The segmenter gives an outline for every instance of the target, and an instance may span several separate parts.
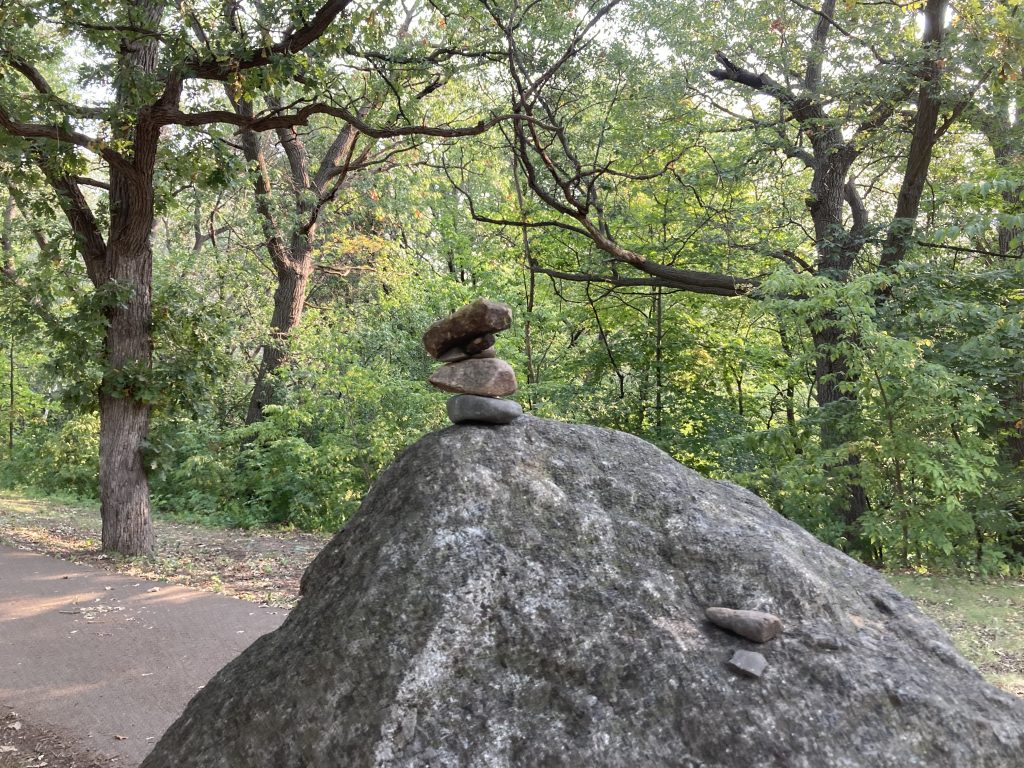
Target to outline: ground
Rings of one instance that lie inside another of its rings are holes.
[[[272,606],[288,608],[296,604],[300,576],[330,536],[297,532],[224,530],[160,519],[155,521],[159,553],[154,559],[114,557],[99,552],[100,519],[96,508],[26,498],[15,494],[0,493],[0,543],[147,579],[160,579]],[[979,667],[988,680],[1006,690],[1024,698],[1024,580],[991,580],[923,574],[894,574],[889,577],[898,589],[912,598],[950,634],[961,653]],[[0,768],[101,768],[112,763],[94,755],[75,751],[56,734],[26,721],[8,707],[0,706]]]
[[[60,736],[46,729],[27,722],[15,710],[0,704],[0,768],[102,768],[108,768],[113,764],[104,757],[72,747]]]
[[[0,492],[0,543],[141,578],[168,581],[276,607],[292,607],[296,602],[300,577],[307,566],[329,539],[330,535],[298,532],[225,530],[176,522],[158,517],[154,521],[158,552],[156,558],[128,558],[100,553],[100,521],[98,508],[31,499],[17,495]]]
[[[992,580],[922,574],[891,574],[887,576],[901,592],[914,600],[922,610],[936,620],[950,635],[959,651],[982,671],[986,678],[995,685],[1024,698],[1024,580]]]
[[[330,535],[295,532],[223,530],[158,519],[154,521],[159,550],[156,558],[126,558],[100,553],[100,521],[98,507],[32,499],[0,492],[0,543],[145,579],[164,580],[272,606],[290,608],[297,601],[299,581],[304,570],[328,540]],[[131,768],[74,748],[57,733],[27,720],[0,700],[0,768]]]

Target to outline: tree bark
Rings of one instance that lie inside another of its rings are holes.
[[[15,400],[15,337],[13,317],[8,317],[8,324],[8,426],[8,436],[7,443],[9,460],[13,460],[14,454]],[[13,280],[15,273],[13,250],[13,222],[16,206],[13,195],[8,198],[4,211],[2,232],[0,232],[0,249],[3,255],[3,263],[2,272],[5,278]]]
[[[305,303],[308,280],[312,270],[312,259],[308,257],[300,259],[293,259],[276,265],[277,277],[277,286],[274,297],[274,309],[271,322],[273,330],[270,342],[264,345],[260,365],[246,417],[246,423],[251,424],[262,420],[265,406],[274,402],[274,385],[272,376],[287,359],[286,341],[288,336],[299,324]]]
[[[313,245],[316,240],[320,212],[334,197],[346,181],[359,133],[352,125],[346,124],[338,133],[321,159],[316,173],[311,176],[309,152],[294,127],[279,128],[276,133],[288,162],[293,201],[287,232],[276,216],[272,204],[273,188],[263,140],[255,131],[242,130],[242,146],[244,158],[256,168],[253,183],[254,200],[264,233],[267,250],[278,276],[271,322],[271,337],[262,349],[260,366],[256,375],[245,420],[248,425],[262,420],[265,407],[275,401],[273,375],[287,360],[287,339],[299,324],[303,313],[308,281],[313,271]],[[251,118],[253,114],[253,103],[239,97],[229,86],[227,92],[237,114]],[[280,103],[268,96],[268,103],[274,108],[283,108]],[[365,104],[359,115],[364,117],[370,108]],[[365,160],[367,147],[359,161]]]
[[[815,382],[815,400],[817,404],[821,447],[826,453],[839,450],[847,443],[856,438],[856,425],[859,406],[856,398],[842,391],[842,385],[853,380],[847,356],[832,352],[843,339],[843,331],[836,325],[830,324],[812,336],[816,357]],[[845,458],[829,464],[828,471],[844,488],[843,501],[838,507],[839,516],[844,524],[850,548],[865,552],[860,529],[860,520],[870,507],[867,494],[858,477],[861,456],[851,451]]]
[[[880,264],[883,269],[890,269],[903,260],[914,240],[914,231],[935,145],[939,137],[937,130],[940,106],[942,64],[940,51],[944,38],[948,0],[928,0],[923,15],[925,28],[922,42],[928,53],[919,89],[913,134],[907,153],[907,160],[894,214],[882,251]]]
[[[812,140],[815,164],[807,205],[815,228],[818,274],[841,283],[848,282],[855,258],[862,248],[863,212],[859,208],[860,201],[847,179],[856,153],[836,127],[818,131]],[[856,426],[859,407],[856,395],[843,386],[854,382],[847,355],[837,350],[843,341],[852,341],[834,313],[826,313],[822,319],[825,326],[811,332],[815,355],[815,395],[821,445],[824,452],[836,451],[857,437]],[[859,479],[860,456],[853,451],[841,460],[826,466],[826,471],[833,481],[843,489],[837,512],[844,525],[848,550],[864,552],[860,521],[869,508],[867,493]],[[853,221],[849,230],[843,224],[844,205],[849,205],[853,213]]]
[[[160,130],[146,108],[138,108],[137,79],[156,70],[160,46],[156,39],[124,39],[116,83],[116,100],[123,123],[113,125],[113,138],[131,146],[130,166],[110,166],[109,203],[111,212],[108,242],[101,259],[87,259],[88,272],[97,290],[114,294],[105,311],[108,323],[104,343],[105,372],[100,392],[100,463],[99,472],[103,549],[130,555],[150,555],[154,549],[148,480],[143,457],[149,426],[150,412],[149,393],[143,391],[152,369],[152,254],[150,238],[154,223],[154,173]],[[156,28],[164,10],[162,2],[151,0],[137,5],[139,20],[150,28]]]
[[[111,202],[122,214],[116,215],[112,224],[119,224],[120,237],[110,243],[100,269],[96,288],[126,294],[125,300],[114,302],[106,311],[108,324],[104,344],[105,374],[100,393],[100,465],[99,472],[103,549],[130,555],[147,555],[153,553],[154,541],[150,512],[149,486],[143,459],[143,452],[149,429],[150,405],[145,392],[139,391],[152,367],[151,309],[152,255],[148,239],[153,220],[152,193],[145,185],[112,184]]]

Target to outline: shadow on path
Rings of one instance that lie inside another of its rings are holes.
[[[278,628],[288,612],[164,583],[145,581],[0,546],[0,703],[17,710],[27,719],[58,731],[66,740],[89,750],[120,759],[117,764],[123,768],[137,765],[194,694],[221,668],[261,635]]]

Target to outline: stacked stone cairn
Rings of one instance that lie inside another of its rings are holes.
[[[429,383],[444,391],[456,393],[447,403],[447,413],[453,423],[475,422],[505,425],[523,414],[519,403],[502,398],[515,392],[517,388],[514,370],[507,362],[496,357],[494,348],[495,334],[511,326],[511,309],[505,304],[480,298],[430,326],[423,336],[423,343],[429,355],[445,364],[430,377]]]

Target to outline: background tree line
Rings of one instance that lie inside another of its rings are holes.
[[[394,451],[443,422],[443,396],[424,385],[431,366],[418,341],[427,324],[478,294],[505,300],[516,309],[516,327],[499,342],[521,376],[521,400],[535,415],[600,424],[639,434],[702,472],[744,483],[830,543],[877,564],[1012,570],[1024,562],[1024,266],[1020,105],[1024,21],[1015,4],[1000,2],[646,2],[285,3],[10,3],[0,13],[0,146],[3,270],[5,482],[101,498],[105,547],[132,553],[149,551],[149,498],[156,510],[238,525],[340,525]]]

